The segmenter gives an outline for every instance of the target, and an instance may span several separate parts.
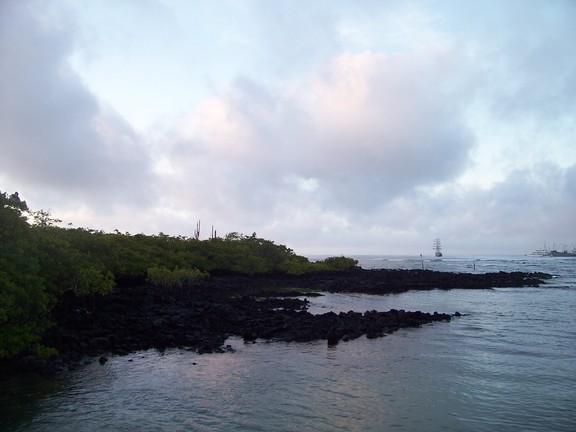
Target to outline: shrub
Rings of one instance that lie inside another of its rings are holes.
[[[352,258],[342,256],[338,257],[329,257],[321,261],[316,262],[322,269],[333,270],[346,270],[351,269],[357,266],[358,261]]]
[[[148,269],[147,274],[147,281],[160,288],[171,288],[182,287],[186,282],[191,283],[200,281],[209,277],[209,274],[198,269],[176,268],[170,271],[167,267],[156,266]]]
[[[72,289],[77,296],[100,294],[104,295],[111,292],[115,284],[114,278],[111,272],[108,271],[102,272],[92,267],[87,267],[80,270],[74,279]]]

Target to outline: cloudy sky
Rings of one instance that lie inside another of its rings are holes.
[[[18,192],[34,210],[45,209],[74,226],[152,234],[192,235],[198,219],[202,224],[201,238],[209,237],[212,225],[220,236],[233,231],[258,235],[288,246],[300,254],[432,254],[433,239],[440,236],[446,255],[525,254],[546,244],[576,244],[576,2],[569,0],[402,1],[300,0],[0,0],[0,191]]]

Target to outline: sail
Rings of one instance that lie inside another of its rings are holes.
[[[434,240],[433,248],[435,251],[435,256],[437,257],[441,257],[442,255],[441,248],[442,250],[442,248],[439,237]]]

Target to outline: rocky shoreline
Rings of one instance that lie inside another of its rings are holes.
[[[540,273],[502,273],[474,274],[439,272],[424,270],[371,270],[355,269],[347,272],[323,272],[294,276],[280,274],[248,276],[218,273],[200,284],[185,285],[177,289],[163,290],[147,285],[123,286],[116,288],[112,294],[91,299],[64,296],[53,311],[54,326],[44,336],[44,343],[59,350],[57,359],[21,358],[20,363],[32,369],[54,371],[73,369],[87,357],[98,357],[105,363],[107,355],[121,355],[140,350],[151,349],[183,348],[205,353],[224,352],[231,349],[224,344],[229,336],[239,336],[249,343],[259,339],[293,342],[324,340],[330,345],[364,336],[371,338],[382,337],[399,329],[448,320],[461,314],[410,312],[404,310],[329,313],[314,315],[307,311],[308,302],[305,298],[324,292],[368,293],[381,295],[416,290],[443,289],[486,289],[500,287],[524,287],[539,286],[552,276]]]

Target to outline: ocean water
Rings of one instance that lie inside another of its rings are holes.
[[[465,314],[451,321],[398,332],[376,340],[362,338],[330,347],[323,341],[303,344],[258,342],[250,345],[237,338],[227,341],[236,349],[235,353],[200,355],[186,350],[148,351],[112,357],[104,366],[95,361],[58,379],[0,373],[0,431],[433,431],[576,431],[576,258],[491,257],[427,259],[404,257],[364,257],[358,257],[364,268],[423,268],[457,272],[516,271],[544,271],[556,276],[540,288],[504,288],[489,290],[416,291],[386,296],[329,294],[311,300],[312,313],[398,309]]]

